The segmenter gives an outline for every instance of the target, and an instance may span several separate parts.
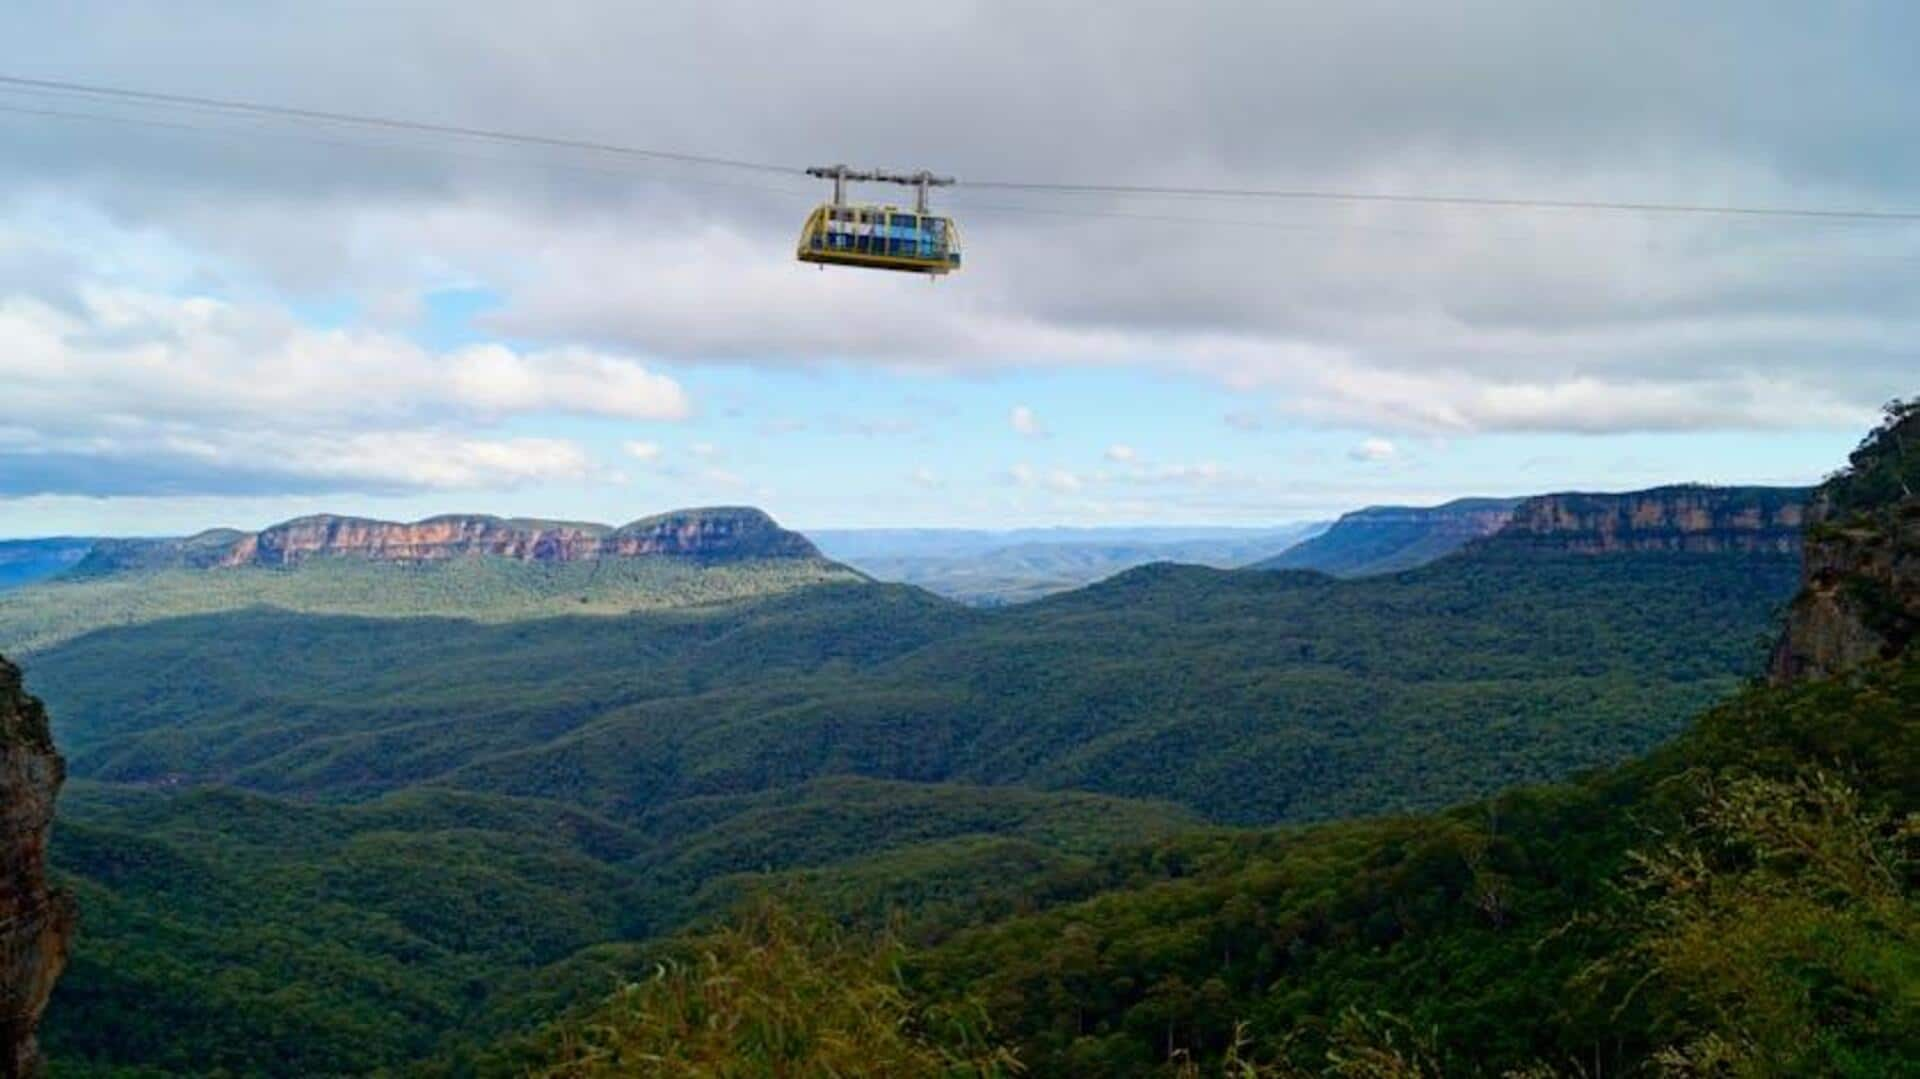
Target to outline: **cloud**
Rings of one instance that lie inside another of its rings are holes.
[[[644,462],[655,462],[661,457],[663,451],[661,445],[656,442],[640,440],[632,440],[622,443],[623,453],[632,458]]]
[[[1012,430],[1023,437],[1034,438],[1042,438],[1047,436],[1047,431],[1033,410],[1028,405],[1015,405],[1010,411],[1009,423]]]
[[[39,439],[30,451],[0,446],[0,498],[78,494],[91,497],[359,493],[390,494],[422,490],[510,489],[531,484],[588,479],[593,474],[586,452],[572,441],[542,438],[481,439],[443,430],[393,430],[328,436],[261,430],[207,432],[188,438],[143,426],[83,439]]]
[[[575,348],[521,352],[495,345],[440,353],[380,331],[314,328],[275,306],[197,296],[171,297],[136,288],[80,282],[57,300],[20,292],[0,297],[0,368],[10,429],[0,452],[0,493],[272,493],[276,490],[397,490],[502,487],[589,475],[587,456],[567,438],[488,436],[485,429],[506,418],[547,415],[609,416],[632,420],[672,420],[688,414],[688,397],[675,381],[625,357]]]
[[[1348,457],[1355,461],[1377,463],[1393,460],[1398,456],[1398,449],[1394,443],[1386,439],[1375,437],[1369,437],[1348,450]]]
[[[1104,456],[1108,461],[1125,463],[1134,461],[1137,457],[1137,451],[1130,445],[1116,443],[1108,447]]]
[[[435,363],[434,407],[458,416],[554,409],[632,417],[677,414],[656,364],[866,365],[951,371],[1105,366],[1204,378],[1247,394],[1250,423],[1268,416],[1400,432],[1758,430],[1863,424],[1885,397],[1910,392],[1920,321],[1920,228],[1671,215],[998,192],[960,186],[937,196],[966,226],[968,268],[938,284],[797,266],[792,237],[819,184],[420,136],[406,141],[194,115],[195,131],[8,116],[0,180],[0,229],[70,233],[74,242],[0,243],[0,295],[70,304],[76,265],[110,287],[135,280],[164,295],[274,295],[294,305],[350,299],[369,322],[397,318],[428,288],[478,284],[501,296],[483,326],[516,349]],[[1260,4],[1144,8],[1094,29],[1074,4],[1023,11],[1016,32],[994,6],[954,6],[915,24],[966,77],[890,98],[816,63],[819,55],[880,55],[898,47],[899,29],[848,4],[585,4],[569,18],[507,2],[425,3],[363,19],[281,4],[218,9],[217,38],[199,28],[215,7],[190,0],[181,12],[65,4],[0,18],[29,75],[111,72],[123,85],[548,133],[804,166],[823,145],[848,145],[876,162],[991,178],[1561,199],[1906,207],[1920,162],[1920,74],[1898,44],[1920,38],[1920,8],[1890,0],[1833,10],[1809,4],[1759,20],[1738,0],[1572,7],[1503,0],[1455,6]],[[712,79],[710,56],[754,57]],[[1782,78],[1780,72],[1844,72],[1844,78]],[[186,371],[178,398],[206,390]],[[566,376],[528,380],[526,365]],[[767,101],[809,101],[802,114]]]
[[[937,489],[944,486],[944,482],[938,473],[928,467],[922,466],[913,469],[908,477],[910,482],[917,486],[930,489]]]
[[[673,379],[651,372],[633,361],[571,347],[522,355],[499,345],[485,345],[461,350],[450,357],[451,379],[455,398],[476,411],[501,414],[555,412],[646,420],[675,420],[687,417],[691,409],[686,393]]]

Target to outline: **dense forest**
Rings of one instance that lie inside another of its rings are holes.
[[[1902,1052],[1905,882],[1898,827],[1913,760],[1867,746],[1911,746],[1913,672],[1894,663],[1836,682],[1742,691],[1800,571],[1796,555],[1753,551],[1570,553],[1483,544],[1405,574],[1366,579],[1155,565],[1031,605],[981,612],[905,587],[842,579],[621,614],[347,614],[255,607],[126,619],[31,651],[31,684],[52,704],[74,770],[53,852],[88,919],[44,1034],[62,1074],[369,1072],[616,1074],[674,1044],[671,1075],[728,1057],[817,1069],[870,1038],[883,1074],[1313,1074],[1337,1060],[1396,1061],[1411,1074],[1639,1065],[1659,1054],[1767,1054],[1754,1031],[1710,1024],[1680,975],[1714,982],[1717,962],[1767,962],[1778,940],[1733,940],[1745,903],[1799,902],[1806,933],[1848,944],[1829,973],[1876,1027],[1820,1049],[1865,1075]],[[1865,857],[1833,868],[1859,896],[1752,853],[1786,834]],[[1698,872],[1734,907],[1695,911],[1685,874]],[[1775,1027],[1827,1014],[1787,986]]]
[[[1186,835],[1126,848],[1092,866],[1045,876],[1013,901],[945,909],[876,929],[855,946],[831,927],[860,915],[814,893],[788,893],[801,915],[749,903],[731,923],[680,943],[698,964],[670,963],[601,1007],[484,1060],[482,1070],[543,1062],[555,1075],[748,1074],[823,1067],[878,1014],[889,1019],[881,1046],[919,1061],[909,1074],[1306,1076],[1903,1075],[1920,1059],[1920,908],[1915,902],[1920,834],[1920,656],[1908,647],[1920,601],[1913,574],[1920,545],[1920,408],[1899,403],[1823,493],[1818,526],[1845,531],[1872,559],[1848,571],[1879,591],[1856,625],[1882,642],[1881,655],[1831,677],[1751,686],[1643,759],[1569,783],[1516,789],[1441,813],[1279,830]],[[840,971],[836,994],[879,1001],[850,1021],[843,1002],[796,1023],[788,989],[811,981],[768,972],[779,970]],[[697,1016],[701,1031],[671,1068],[653,1068],[662,1040]],[[853,1063],[837,1074],[892,1074]]]

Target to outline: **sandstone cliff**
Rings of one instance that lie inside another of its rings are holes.
[[[1561,493],[1526,499],[1488,544],[1592,554],[1657,551],[1694,552],[1764,552],[1791,554],[1798,551],[1809,491],[1803,488],[1721,487],[1683,485],[1619,494]]]
[[[782,528],[760,510],[740,506],[679,511],[639,520],[617,528],[601,524],[501,518],[481,515],[449,515],[408,523],[326,515],[297,518],[254,533],[216,530],[179,540],[126,540],[101,542],[75,570],[81,574],[152,568],[208,568],[228,566],[293,566],[312,558],[342,556],[394,562],[427,562],[479,554],[532,562],[569,562],[611,557],[665,556],[710,561],[761,559],[819,558],[819,553],[805,537]]]
[[[1920,398],[1910,404],[1890,404],[1886,422],[1867,437],[1851,457],[1849,467],[1820,488],[1810,508],[1801,591],[1792,604],[1772,661],[1772,676],[1779,683],[1826,676],[1877,658],[1893,658],[1903,653],[1920,633]]]
[[[44,711],[39,702],[22,691],[18,669],[0,657],[0,1078],[35,1075],[41,1067],[34,1033],[54,984],[64,966],[75,922],[75,911],[69,896],[50,890],[45,875],[45,851],[57,792],[64,778],[64,764],[54,751]]]

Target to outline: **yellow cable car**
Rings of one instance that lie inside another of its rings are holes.
[[[961,243],[953,219],[928,212],[927,188],[952,184],[952,179],[935,177],[925,172],[903,175],[878,172],[856,172],[844,166],[808,169],[810,175],[834,179],[834,200],[813,209],[803,228],[796,251],[799,261],[936,275],[948,274],[961,266]],[[909,210],[887,205],[847,203],[844,184],[849,180],[892,182],[916,185],[919,193],[917,208]]]

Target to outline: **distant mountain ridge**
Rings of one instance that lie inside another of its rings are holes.
[[[644,518],[622,526],[476,515],[444,515],[409,523],[320,514],[291,520],[254,533],[219,528],[181,539],[99,541],[73,571],[78,575],[145,569],[294,566],[312,558],[347,556],[382,562],[431,562],[478,554],[526,562],[559,563],[658,555],[716,561],[823,557],[806,537],[779,527],[765,512],[749,507],[714,507],[676,511]]]
[[[1619,493],[1563,492],[1516,499],[1467,498],[1432,507],[1370,507],[1343,516],[1328,531],[1249,568],[1264,570],[1307,569],[1342,577],[1367,576],[1416,568],[1467,547],[1512,552],[1531,550],[1586,554],[1656,552],[1797,554],[1812,488],[1683,484]]]
[[[877,579],[915,585],[955,600],[986,607],[1021,602],[1083,586],[1144,564],[1166,561],[1230,568],[1267,558],[1326,528],[1325,522],[1299,522],[1259,528],[1201,527],[1096,527],[1025,529],[1002,531],[919,529],[827,530],[810,534],[828,555]]]
[[[1307,569],[1342,577],[1367,576],[1412,569],[1445,556],[1472,541],[1494,533],[1504,526],[1522,500],[1517,498],[1463,498],[1432,507],[1390,506],[1369,507],[1342,515],[1328,530],[1268,559],[1254,563],[1248,568],[1264,570]]]
[[[57,575],[81,561],[96,542],[91,537],[54,537],[0,541],[0,591],[22,586]]]
[[[496,621],[565,615],[612,615],[733,602],[826,583],[860,584],[868,578],[821,555],[807,538],[782,528],[757,508],[724,507],[667,512],[622,526],[468,515],[440,516],[409,524],[329,515],[298,518],[257,532],[217,529],[178,539],[102,539],[74,568],[0,593],[0,649],[23,659],[56,643],[109,626],[256,607],[345,616],[412,618],[434,616]]]

